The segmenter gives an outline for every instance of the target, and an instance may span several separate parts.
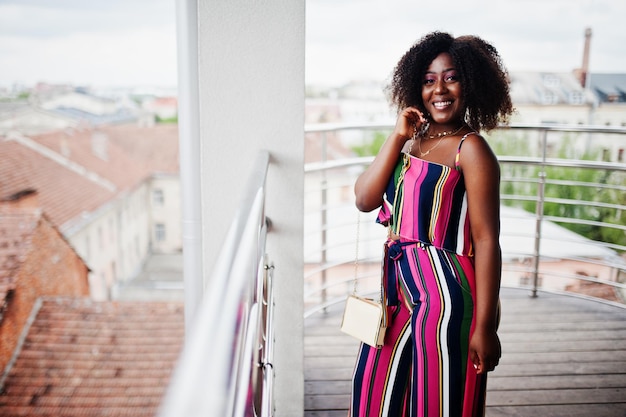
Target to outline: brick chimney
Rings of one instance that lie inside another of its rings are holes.
[[[583,55],[582,66],[578,72],[579,80],[582,87],[585,88],[586,86],[589,69],[589,63],[590,47],[592,31],[591,28],[585,28],[585,39]]]
[[[38,194],[36,190],[31,188],[26,188],[22,190],[1,198],[0,197],[0,202],[8,205],[14,208],[18,208],[35,209],[39,208],[39,203]]]

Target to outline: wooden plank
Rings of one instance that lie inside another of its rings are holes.
[[[351,385],[349,381],[344,380],[340,381],[309,381],[305,383],[305,395],[320,395],[343,394],[350,394]]]
[[[352,377],[353,368],[317,368],[304,371],[305,381],[339,381],[344,380],[349,381]]]
[[[552,352],[556,351],[565,352],[575,352],[592,350],[603,351],[621,351],[626,349],[626,340],[587,340],[584,344],[567,341],[560,341],[528,342],[509,342],[503,337],[502,344],[502,348],[503,354],[518,352],[525,352],[529,353],[536,352]]]
[[[606,351],[580,350],[582,351],[575,351],[565,352],[559,351],[537,352],[513,352],[505,351],[501,363],[514,364],[540,363],[579,362],[605,362],[609,361],[614,362],[616,361],[621,362],[626,361],[626,350]]]
[[[592,387],[601,388],[621,388],[626,387],[626,374],[607,374],[563,375],[545,375],[538,378],[536,375],[528,376],[507,377],[495,376],[493,374],[488,377],[488,389],[490,392],[541,389],[575,389]],[[313,385],[308,388],[313,392],[317,387]],[[337,389],[342,386],[339,382]]]
[[[577,404],[575,405],[533,406],[535,405],[525,406],[495,407],[487,407],[486,412],[486,417],[527,417],[531,416],[542,417],[622,417],[626,416],[626,405],[622,404]]]
[[[601,329],[609,329],[622,330],[626,329],[626,323],[619,317],[613,320],[593,320],[589,318],[588,314],[581,314],[578,320],[573,320],[568,316],[567,320],[555,320],[551,321],[541,320],[537,322],[509,322],[501,324],[499,330],[505,333],[511,333],[515,332],[524,333],[532,333],[540,331],[547,331],[568,330],[581,331]]]
[[[626,330],[617,329],[595,329],[593,330],[567,330],[537,331],[532,333],[532,342],[535,343],[544,341],[559,342],[599,341],[622,341],[626,340]],[[526,342],[529,338],[529,332],[520,333],[516,332],[502,332],[501,340],[504,342]]]
[[[594,404],[605,404],[626,403],[626,388],[616,388],[592,388],[570,389],[553,389],[531,390],[499,391],[488,392],[487,399],[487,406],[493,406],[532,405],[539,405],[588,404],[591,399]]]
[[[309,410],[313,409],[318,410],[348,410],[350,401],[350,394],[334,394],[332,395],[317,396],[313,395],[305,395],[304,400],[305,406],[305,410]]]
[[[626,362],[594,362],[592,363],[547,363],[537,364],[531,363],[524,365],[515,364],[509,365],[505,363],[501,363],[492,374],[494,376],[521,376],[564,375],[599,374],[613,374],[617,372],[623,373],[626,368]]]
[[[311,357],[306,359],[305,364],[305,369],[309,369],[338,368],[351,368],[355,365],[356,359],[356,354],[345,357],[344,356],[322,357]]]
[[[346,417],[347,415],[347,409],[345,409],[340,410],[309,410],[305,411],[304,416],[305,417]]]

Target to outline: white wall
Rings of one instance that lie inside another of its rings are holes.
[[[150,225],[149,182],[147,180],[135,189],[121,195],[116,199],[79,219],[74,219],[60,228],[73,247],[90,268],[89,277],[91,297],[98,301],[109,300],[113,295],[114,287],[135,277],[140,272],[149,253],[150,233]],[[72,227],[76,220],[82,220]]]
[[[276,345],[274,362],[276,417],[297,417],[303,414],[304,383],[303,378],[303,232],[304,86],[305,0],[269,0],[261,2],[250,0],[217,0],[212,2],[198,1],[198,38],[201,169],[203,272],[209,276],[233,215],[258,150],[265,149],[271,153],[271,158],[267,184],[266,213],[274,223],[268,239],[268,253],[275,266],[275,317]]]

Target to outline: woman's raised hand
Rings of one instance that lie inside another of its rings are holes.
[[[399,115],[393,132],[399,136],[403,137],[407,140],[412,138],[415,131],[419,131],[422,126],[427,122],[422,112],[415,107],[406,107]]]

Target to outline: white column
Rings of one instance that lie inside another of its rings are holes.
[[[178,63],[179,150],[181,194],[183,253],[185,322],[186,338],[190,334],[191,324],[201,303],[203,291],[202,252],[202,219],[201,194],[199,116],[197,8],[196,0],[177,0],[176,6],[177,22],[177,41]]]
[[[198,18],[200,129],[202,170],[201,185],[204,271],[211,271],[237,204],[258,150],[267,149],[271,155],[267,186],[266,213],[274,223],[268,238],[268,255],[275,265],[275,319],[276,341],[274,362],[276,417],[297,417],[303,414],[304,385],[303,380],[303,248],[304,80],[305,0],[214,0],[198,2]]]

